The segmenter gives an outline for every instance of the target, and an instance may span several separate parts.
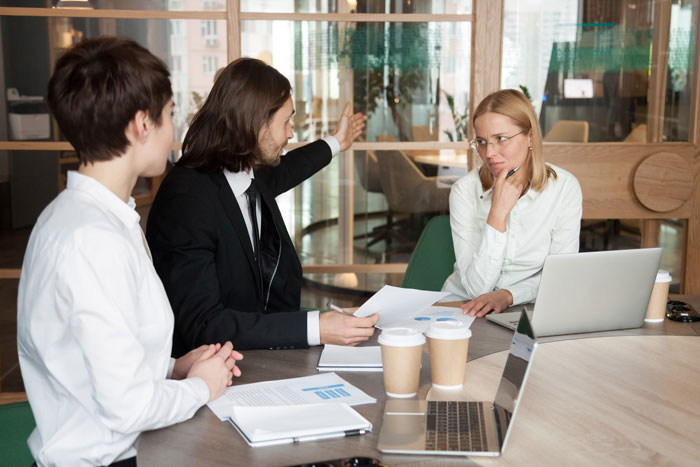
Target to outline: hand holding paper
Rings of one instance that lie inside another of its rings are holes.
[[[364,317],[379,313],[379,320],[376,325],[380,329],[396,322],[402,321],[425,309],[434,303],[449,295],[449,292],[436,292],[396,287],[385,285],[366,302],[355,312],[355,317]]]

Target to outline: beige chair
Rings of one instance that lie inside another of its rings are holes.
[[[394,150],[376,151],[380,169],[380,179],[383,191],[387,199],[389,207],[395,218],[400,216],[400,220],[393,222],[393,227],[387,238],[387,250],[391,252],[409,252],[413,250],[424,225],[431,216],[421,215],[431,213],[445,213],[448,209],[449,188],[438,186],[438,177],[430,177],[423,174],[404,152]],[[396,239],[396,243],[391,242]]]
[[[384,134],[382,135],[377,135],[376,137],[376,141],[379,142],[395,142],[396,140],[394,136],[389,134]]]
[[[588,142],[589,130],[589,125],[587,121],[558,120],[544,137],[543,140],[546,142],[560,142],[583,143]]]
[[[430,127],[427,125],[423,125],[421,126],[412,126],[412,131],[413,141],[437,141],[437,135],[430,132]],[[410,154],[412,156],[424,155],[428,155],[435,154],[436,149],[429,149],[425,150],[412,150]]]
[[[354,163],[357,176],[361,186],[369,193],[379,193],[383,194],[380,175],[380,169],[377,156],[373,151],[368,151],[354,150]],[[386,213],[386,223],[375,227],[370,231],[353,236],[355,240],[364,239],[368,239],[366,246],[369,247],[383,240],[387,240],[387,244],[391,242],[391,238],[393,231],[393,214],[390,208]],[[379,213],[372,213],[373,216]]]
[[[647,124],[639,124],[634,127],[630,133],[624,138],[623,142],[632,143],[645,143],[647,139],[646,135],[647,131]]]
[[[354,155],[354,162],[356,173],[361,185],[367,192],[376,193],[383,193],[379,174],[380,170],[378,160],[376,154],[372,151],[355,150],[353,153]]]
[[[411,127],[412,129],[412,135],[414,141],[430,141],[437,140],[437,135],[433,135],[430,131],[430,127],[427,125],[415,126],[415,125]]]
[[[449,189],[438,187],[438,177],[427,177],[420,171],[407,155],[400,151],[394,150],[377,151],[382,188],[391,209],[394,213],[405,213],[410,214],[430,212],[446,212],[448,208]]]

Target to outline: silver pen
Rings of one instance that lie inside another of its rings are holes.
[[[522,166],[518,166],[506,173],[506,179],[510,177],[516,173],[519,169]],[[480,194],[480,199],[484,199],[493,189],[493,187],[492,187],[487,190],[481,195]]]
[[[353,314],[341,307],[335,305],[329,302],[328,301],[327,305],[327,309],[341,313],[350,316],[354,316]]]

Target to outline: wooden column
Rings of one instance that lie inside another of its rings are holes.
[[[472,24],[472,42],[471,46],[472,56],[470,104],[470,114],[472,114],[476,107],[484,97],[500,88],[501,54],[503,30],[503,1],[474,0],[474,20]]]
[[[227,55],[229,63],[241,57],[241,36],[240,13],[240,0],[227,0],[226,4],[227,26]]]
[[[693,87],[691,94],[692,102],[689,121],[689,141],[695,145],[695,154],[693,166],[695,191],[692,200],[692,211],[687,223],[686,245],[684,262],[685,284],[683,293],[690,294],[700,294],[700,169],[700,128],[697,127],[700,123],[700,37],[698,23],[698,11],[694,8],[695,16],[692,24],[696,25],[695,35],[696,39],[695,48],[694,68],[690,74],[690,82]]]
[[[653,29],[654,33],[651,66],[649,81],[648,96],[649,104],[647,114],[647,143],[663,142],[666,80],[670,31],[671,0],[658,0],[654,6]],[[641,248],[658,247],[660,221],[655,219],[640,219]]]

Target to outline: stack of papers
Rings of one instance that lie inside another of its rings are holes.
[[[376,402],[376,400],[333,373],[312,376],[249,384],[229,387],[222,396],[209,403],[208,407],[222,421],[229,420],[251,446],[263,446],[361,434],[371,430],[371,424],[349,406]]]
[[[320,371],[356,371],[379,372],[383,370],[380,346],[367,346],[363,347],[343,346],[326,344],[323,349],[317,368]]]

